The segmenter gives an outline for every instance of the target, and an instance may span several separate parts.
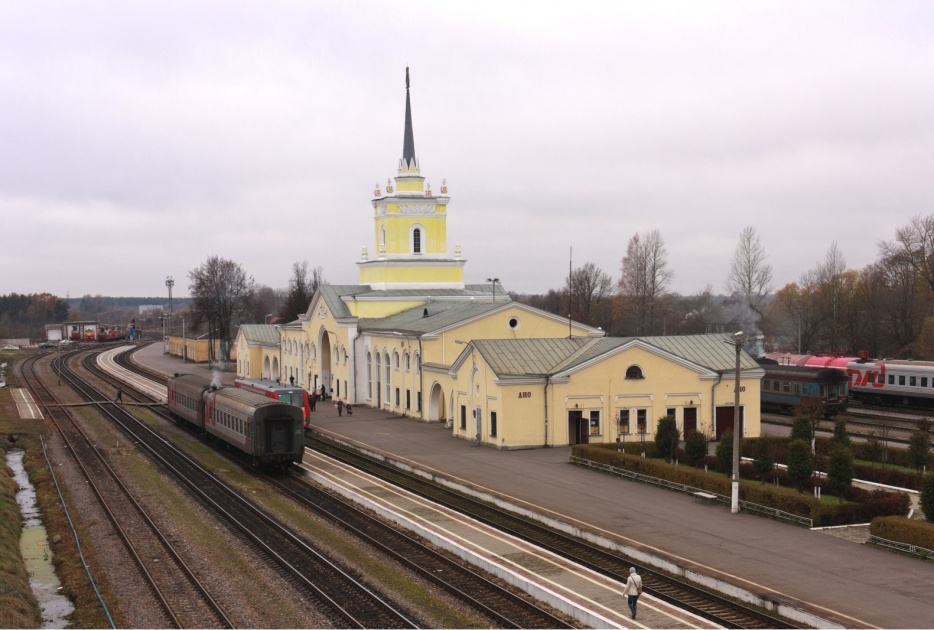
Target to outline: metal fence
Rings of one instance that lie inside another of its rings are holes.
[[[934,551],[918,546],[882,538],[870,534],[868,543],[874,544],[893,549],[906,553],[929,559],[934,558]]]
[[[731,497],[718,494],[692,486],[686,485],[597,462],[581,457],[571,456],[570,460],[573,464],[599,470],[620,477],[692,495],[699,492],[715,494],[717,502],[730,506],[732,501]],[[813,528],[813,519],[789,513],[773,508],[741,500],[739,503],[740,509],[752,513],[759,514]]]

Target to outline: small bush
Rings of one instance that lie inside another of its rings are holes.
[[[927,521],[934,523],[934,472],[930,472],[925,475],[921,486],[920,501],[921,510],[924,512]]]
[[[687,435],[685,442],[685,450],[688,462],[695,466],[702,464],[708,454],[708,443],[706,437],[697,430]]]

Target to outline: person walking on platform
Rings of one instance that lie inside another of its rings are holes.
[[[313,391],[309,398],[310,407],[310,411],[315,411],[316,407],[317,398],[318,398],[316,391]]]
[[[343,403],[341,399],[340,398],[336,404],[336,406],[338,411],[338,415],[342,417],[343,407]]]
[[[352,415],[352,408],[350,403],[348,401],[345,405],[346,412],[348,416]]]
[[[631,611],[632,618],[635,619],[637,614],[637,601],[642,592],[642,578],[637,573],[635,567],[630,567],[628,579],[624,588],[624,592],[628,597],[628,605]]]
[[[114,402],[114,403],[121,402],[122,404],[122,397],[123,393],[121,388],[118,387],[116,391],[116,396]]]

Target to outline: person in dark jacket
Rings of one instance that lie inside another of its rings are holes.
[[[340,398],[336,404],[339,416],[342,416],[343,408],[343,402]]]

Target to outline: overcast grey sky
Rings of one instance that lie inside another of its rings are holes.
[[[236,261],[261,284],[284,288],[296,260],[322,267],[330,283],[356,283],[361,246],[373,250],[372,185],[395,175],[402,148],[406,65],[411,67],[416,155],[435,191],[445,177],[449,187],[448,251],[461,244],[469,283],[495,276],[511,291],[540,292],[564,286],[571,247],[575,268],[591,261],[616,280],[629,237],[657,228],[665,239],[676,292],[722,291],[738,236],[745,225],[756,226],[774,269],[776,288],[797,280],[837,242],[850,268],[859,269],[876,260],[879,244],[916,215],[934,213],[934,2],[525,2],[56,2],[0,1],[0,292],[164,296],[166,275],[175,276],[175,296],[188,295],[188,273],[214,254]]]

